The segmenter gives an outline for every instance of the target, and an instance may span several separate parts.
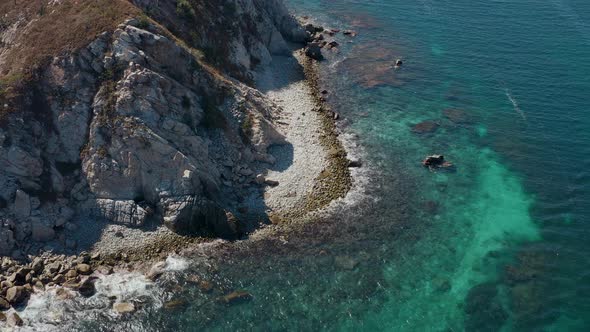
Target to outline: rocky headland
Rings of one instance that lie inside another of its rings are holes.
[[[264,224],[284,224],[318,210],[347,193],[352,183],[348,167],[360,167],[360,161],[348,161],[334,122],[340,116],[326,105],[318,84],[317,61],[322,59],[320,49],[337,49],[338,42],[325,40],[337,32],[297,21],[279,0],[257,0],[213,2],[199,0],[111,1],[36,0],[20,3],[6,2],[0,5],[0,302],[0,311],[23,305],[31,293],[44,291],[48,286],[76,290],[84,296],[93,296],[95,274],[107,275],[118,269],[142,268],[149,274],[151,262],[164,259],[168,254],[212,239],[241,240]],[[15,311],[1,315],[14,325],[23,324]]]

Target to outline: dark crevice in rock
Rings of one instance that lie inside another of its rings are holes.
[[[74,174],[76,171],[81,169],[81,162],[77,162],[73,163],[69,162],[60,162],[56,161],[55,164],[56,169],[58,170],[60,174],[68,176]]]

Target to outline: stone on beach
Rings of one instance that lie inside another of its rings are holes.
[[[357,168],[362,167],[362,162],[359,158],[359,160],[349,160],[348,163],[348,167],[351,168]]]
[[[13,305],[16,304],[22,303],[26,298],[27,297],[27,293],[23,286],[12,286],[14,287],[9,288],[6,293],[6,300]]]
[[[279,181],[267,179],[264,181],[264,185],[265,184],[271,187],[275,187],[279,185]]]
[[[166,262],[162,261],[163,262],[158,262],[152,265],[152,266],[146,275],[147,278],[153,281],[157,279],[165,272]]]
[[[8,326],[15,327],[19,326],[23,326],[24,323],[21,317],[15,312],[11,312],[7,317],[7,322]]]
[[[266,180],[264,175],[262,174],[258,174],[255,179],[254,182],[258,184],[263,184],[265,181]]]
[[[55,292],[56,297],[61,300],[67,300],[75,298],[75,293],[65,288],[58,288]]]
[[[88,264],[78,264],[76,267],[76,271],[81,274],[83,275],[87,275],[91,273],[92,273],[92,269],[90,265]]]
[[[0,296],[0,310],[7,310],[11,307],[9,302],[4,298]]]
[[[129,302],[118,302],[113,304],[113,310],[119,314],[124,315],[122,314],[127,314],[132,313],[136,311],[136,308],[134,304]]]

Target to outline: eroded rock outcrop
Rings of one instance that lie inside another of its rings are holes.
[[[43,242],[56,240],[67,244],[74,215],[91,220],[102,219],[135,227],[144,225],[149,219],[162,223],[183,234],[210,234],[232,239],[240,234],[239,218],[234,215],[235,199],[256,176],[245,171],[251,163],[275,161],[265,150],[271,145],[284,143],[284,139],[273,123],[280,109],[255,89],[246,84],[256,64],[272,61],[270,55],[288,51],[286,40],[304,41],[307,35],[278,0],[249,0],[232,3],[234,10],[225,15],[237,23],[226,30],[214,19],[221,16],[206,4],[196,10],[208,32],[189,42],[183,43],[165,27],[182,37],[190,35],[186,18],[179,19],[172,1],[160,0],[161,8],[150,11],[162,21],[162,26],[149,19],[128,19],[113,30],[101,32],[88,46],[78,50],[56,54],[26,82],[17,103],[11,103],[9,107],[18,107],[18,112],[9,112],[0,126],[0,255],[18,255],[24,248],[19,244],[26,239]],[[210,64],[211,53],[222,55],[227,62]],[[146,9],[150,2],[137,0],[137,5]],[[223,45],[212,37],[224,33]],[[0,31],[6,41],[11,30]],[[0,70],[4,62],[0,55]]]

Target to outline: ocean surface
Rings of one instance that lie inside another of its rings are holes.
[[[305,226],[274,241],[258,241],[222,255],[214,265],[197,254],[188,261],[172,264],[183,267],[159,281],[164,290],[148,293],[140,276],[127,276],[136,286],[124,296],[148,295],[161,305],[147,305],[133,318],[114,318],[103,310],[84,313],[76,324],[78,330],[250,331],[590,331],[590,71],[590,3],[586,0],[413,0],[287,0],[289,7],[299,15],[306,15],[325,27],[356,30],[357,37],[335,36],[341,46],[336,53],[330,51],[321,66],[324,87],[329,90],[328,101],[342,116],[345,136],[360,147],[364,166],[358,173],[365,185],[336,207],[332,215]],[[441,154],[456,167],[452,170],[429,171],[419,164],[428,154]],[[237,288],[252,293],[252,300],[228,306],[215,299]],[[216,287],[208,293],[194,283],[195,275],[212,282]],[[400,69],[392,67],[396,59],[404,60]],[[95,298],[96,309],[105,305]]]

